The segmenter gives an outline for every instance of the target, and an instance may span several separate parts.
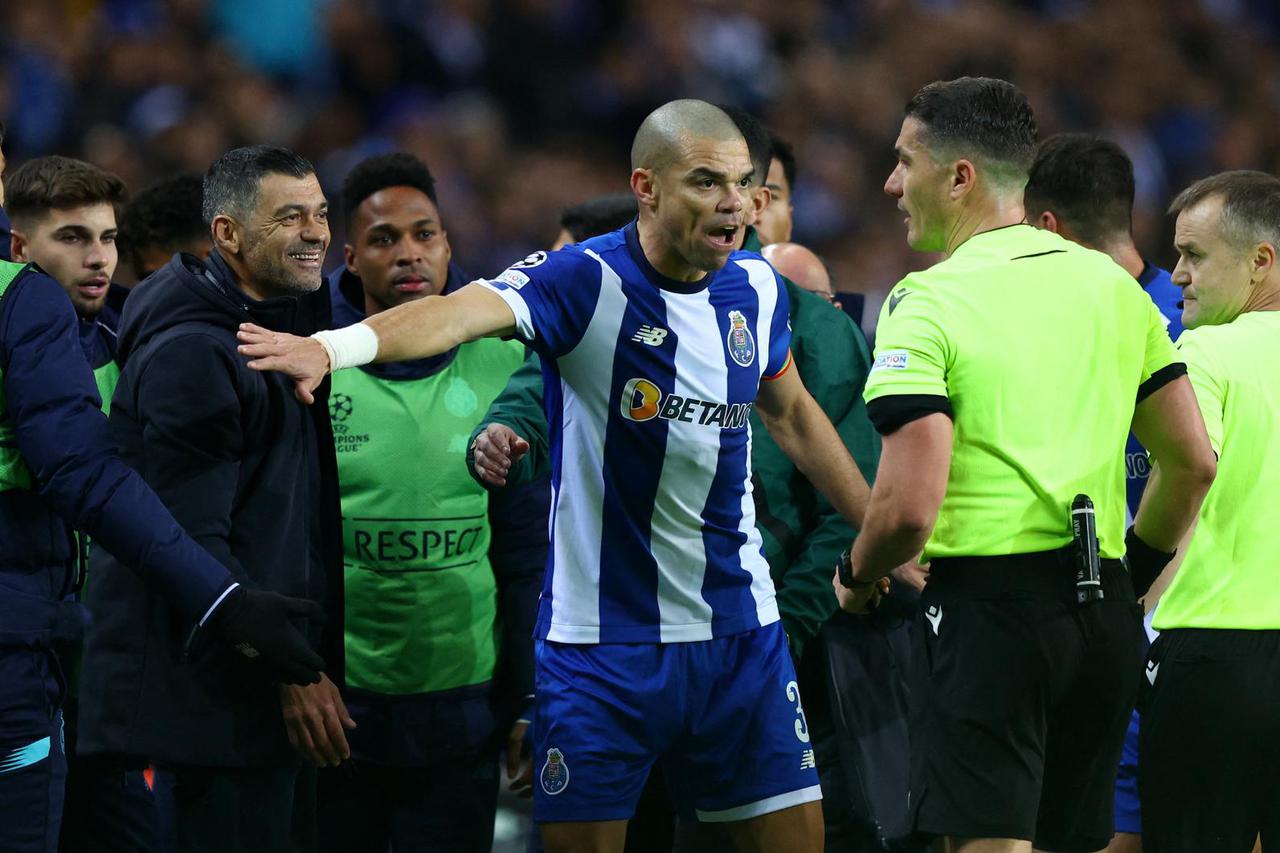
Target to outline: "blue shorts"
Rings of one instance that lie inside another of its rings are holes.
[[[1132,714],[1124,739],[1120,764],[1116,780],[1114,820],[1115,820],[1115,832],[1141,834],[1140,802],[1138,788],[1138,767],[1139,713],[1135,710]]]
[[[540,822],[621,820],[631,818],[653,762],[662,755],[679,809],[706,822],[739,821],[822,798],[795,673],[780,622],[750,631],[712,640],[683,643],[581,645],[539,641],[536,650],[537,676],[533,739],[534,771],[534,819]]]

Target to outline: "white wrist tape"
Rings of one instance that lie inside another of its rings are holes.
[[[378,354],[378,340],[376,332],[369,326],[363,323],[356,323],[341,329],[321,331],[312,335],[324,348],[330,359],[330,373],[335,372],[341,369],[360,366],[372,362]]]

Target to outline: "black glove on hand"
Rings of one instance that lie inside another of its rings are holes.
[[[273,677],[286,683],[303,685],[319,683],[325,661],[315,652],[302,634],[292,626],[289,619],[302,618],[323,622],[325,618],[324,610],[313,601],[287,597],[273,592],[247,589],[242,586],[232,591],[212,613],[204,625],[211,633],[234,647],[245,656],[256,660],[267,668]]]
[[[1145,596],[1154,582],[1177,553],[1159,551],[1146,543],[1135,534],[1134,527],[1130,526],[1126,533],[1125,541],[1126,547],[1125,561],[1129,570],[1136,598],[1140,599]]]

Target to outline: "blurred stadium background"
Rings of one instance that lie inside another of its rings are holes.
[[[870,320],[884,290],[909,268],[929,262],[908,252],[891,202],[881,194],[903,102],[923,82],[966,74],[1006,76],[1029,93],[1044,136],[1065,129],[1097,130],[1120,141],[1136,162],[1139,245],[1151,259],[1171,265],[1168,227],[1161,212],[1172,193],[1195,177],[1234,166],[1280,171],[1280,3],[1275,0],[986,0],[644,0],[44,0],[38,3],[3,0],[0,13],[0,117],[11,126],[6,148],[12,165],[42,153],[68,153],[118,172],[134,191],[173,169],[203,171],[217,154],[240,143],[275,142],[300,150],[314,161],[331,196],[354,161],[396,147],[425,157],[440,182],[441,205],[456,258],[474,274],[488,274],[554,239],[560,208],[595,194],[625,189],[629,138],[648,109],[672,97],[693,96],[752,108],[795,145],[799,162],[795,238],[825,255],[838,289],[867,292]],[[336,233],[330,263],[341,257],[341,235]]]
[[[1006,77],[1025,89],[1035,108],[1042,136],[1064,130],[1093,130],[1118,140],[1134,159],[1138,182],[1136,232],[1145,256],[1168,267],[1174,260],[1163,210],[1173,193],[1196,177],[1227,168],[1259,168],[1280,174],[1280,2],[1271,0],[688,0],[148,0],[3,0],[0,4],[0,117],[9,127],[5,146],[11,166],[48,152],[76,155],[120,174],[134,191],[175,170],[201,172],[226,148],[257,142],[284,144],[312,158],[332,199],[349,167],[370,154],[401,148],[425,158],[438,178],[441,208],[457,261],[474,274],[489,274],[553,240],[563,206],[626,187],[630,136],[649,109],[671,98],[692,96],[751,108],[794,145],[799,163],[795,238],[825,256],[838,289],[867,293],[869,324],[887,288],[908,270],[931,261],[908,252],[899,218],[880,188],[893,163],[892,146],[906,97],[927,81],[973,73]],[[502,810],[496,850],[522,850],[528,806]],[[342,237],[338,218],[328,268],[340,262]]]

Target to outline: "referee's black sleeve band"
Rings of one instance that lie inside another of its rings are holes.
[[[1138,389],[1136,402],[1140,403],[1157,390],[1179,377],[1187,374],[1186,363],[1174,362],[1158,370],[1142,383]]]
[[[888,435],[910,422],[935,413],[942,413],[953,419],[953,411],[949,399],[943,395],[891,395],[874,399],[867,404],[867,410],[870,421],[880,434]]]

